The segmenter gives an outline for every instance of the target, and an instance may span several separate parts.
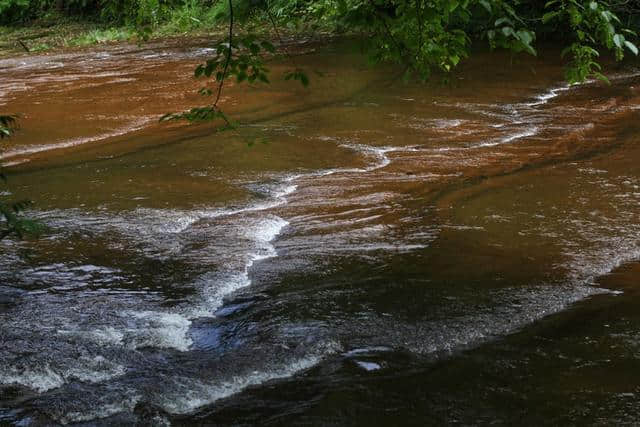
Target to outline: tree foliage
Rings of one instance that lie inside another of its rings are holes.
[[[0,195],[0,226],[0,240],[5,238],[13,234],[21,238],[26,235],[37,234],[42,231],[42,226],[38,223],[22,216],[21,213],[33,204],[28,200],[9,201],[4,199],[11,193],[4,190]],[[3,140],[11,136],[16,129],[17,125],[16,116],[12,115],[0,115],[0,140]],[[6,187],[7,182],[7,177],[1,169],[0,171],[0,179]]]
[[[492,49],[507,49],[515,53],[536,54],[536,43],[541,39],[552,39],[567,47],[563,53],[567,60],[567,79],[571,82],[579,82],[589,78],[603,78],[599,57],[604,52],[611,52],[619,61],[627,54],[637,55],[635,26],[640,25],[640,6],[627,0],[551,0],[546,2],[537,0],[142,0],[0,0],[0,23],[31,19],[53,11],[73,16],[89,16],[103,22],[135,26],[142,34],[147,34],[160,24],[173,16],[179,22],[197,22],[206,9],[215,11],[220,24],[228,24],[231,20],[261,22],[275,28],[320,28],[331,31],[364,35],[368,45],[368,53],[374,61],[391,61],[402,64],[407,69],[407,75],[427,79],[435,71],[449,72],[470,54],[472,42],[483,39]],[[217,44],[217,55],[197,70],[197,74],[220,80],[231,76],[240,81],[269,81],[259,50],[271,54],[271,46],[249,34],[249,38],[237,38],[232,44],[229,36]],[[288,78],[308,82],[307,76],[298,69],[288,74]],[[226,73],[219,66],[230,60]]]
[[[370,57],[376,62],[394,62],[404,66],[406,79],[414,76],[426,81],[434,71],[448,73],[470,54],[471,45],[474,40],[485,40],[492,49],[506,49],[514,53],[537,55],[535,43],[540,35],[557,37],[566,47],[561,54],[568,59],[565,78],[571,83],[579,83],[591,78],[607,80],[598,61],[601,50],[612,52],[617,60],[622,60],[627,52],[638,56],[638,49],[634,41],[638,34],[623,25],[623,20],[635,22],[637,11],[625,9],[622,4],[612,4],[604,0],[551,0],[546,3],[528,0],[276,0],[272,4],[266,0],[226,0],[228,7],[223,15],[229,22],[229,34],[216,44],[216,55],[195,69],[195,77],[213,78],[218,85],[215,100],[210,106],[195,108],[184,113],[166,115],[162,119],[185,119],[196,121],[222,118],[230,125],[218,104],[225,79],[236,77],[237,82],[268,82],[268,70],[264,65],[262,52],[273,53],[275,49],[273,45],[250,34],[240,39],[234,38],[234,20],[262,20],[272,24],[275,34],[279,37],[278,27],[297,24],[318,26],[338,32],[343,31],[365,35]],[[305,87],[309,82],[306,72],[297,67],[285,74],[285,79],[299,80]],[[212,95],[214,91],[203,87],[202,95]]]
[[[320,29],[336,33],[360,34],[367,45],[367,53],[374,62],[394,62],[404,66],[406,78],[429,79],[433,73],[448,73],[469,56],[473,42],[484,41],[492,49],[506,49],[514,53],[537,55],[537,45],[540,40],[552,40],[565,47],[561,54],[567,60],[566,79],[573,84],[592,78],[606,80],[600,60],[601,54],[607,52],[620,61],[628,54],[638,56],[634,27],[639,24],[640,12],[633,2],[625,0],[550,0],[545,3],[537,0],[35,0],[0,0],[0,15],[4,21],[16,16],[28,17],[53,9],[72,15],[89,14],[102,21],[133,25],[145,36],[178,9],[180,19],[199,19],[188,13],[202,13],[206,9],[214,11],[220,25],[228,25],[228,34],[215,44],[215,55],[195,68],[195,77],[210,79],[210,85],[202,88],[200,94],[215,96],[211,104],[182,113],[165,115],[163,120],[186,119],[195,121],[223,119],[227,125],[232,125],[218,106],[225,79],[234,78],[237,82],[268,83],[269,78],[264,55],[273,55],[276,49],[271,40],[259,39],[252,31],[235,34],[234,22],[262,23],[264,27],[271,27],[276,36],[280,38],[279,28],[300,29]],[[292,59],[292,69],[285,74],[285,79],[298,81],[306,86],[310,78]],[[284,43],[275,43],[282,50]]]

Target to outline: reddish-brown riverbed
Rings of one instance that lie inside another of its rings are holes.
[[[205,47],[159,43],[141,47],[121,46],[0,60],[0,107],[4,113],[21,113],[21,130],[5,149],[3,161],[11,166],[8,197],[29,197],[37,203],[33,214],[50,228],[40,239],[0,242],[0,423],[193,424],[417,425],[450,423],[555,424],[620,424],[638,421],[640,347],[637,282],[640,253],[640,73],[630,65],[610,72],[611,85],[594,82],[567,87],[556,51],[535,59],[479,52],[446,83],[414,84],[397,81],[397,69],[370,67],[345,44],[302,47],[297,61],[313,75],[309,89],[280,80],[288,65],[275,59],[271,86],[225,87],[222,106],[239,123],[236,130],[215,133],[216,124],[157,123],[159,116],[208,102],[195,92],[206,83],[192,78],[193,67],[212,53]]]

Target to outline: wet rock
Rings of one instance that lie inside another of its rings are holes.
[[[0,386],[0,402],[8,401],[12,400],[16,400],[20,398],[29,393],[29,391],[27,388],[17,385],[10,384],[8,385]]]

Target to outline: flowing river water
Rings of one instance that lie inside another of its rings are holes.
[[[280,81],[287,61],[271,63],[273,84],[251,88],[231,85],[222,93],[225,111],[243,124],[234,131],[216,132],[212,124],[157,123],[160,115],[207,102],[195,92],[204,84],[192,78],[193,67],[212,53],[205,44],[165,42],[141,46],[124,46],[0,59],[0,105],[5,113],[21,113],[21,129],[7,146],[2,159],[9,167],[9,197],[29,197],[37,203],[31,213],[49,228],[40,239],[0,241],[0,424],[173,425],[309,425],[574,424],[636,424],[640,418],[640,180],[640,73],[631,65],[612,70],[610,85],[594,82],[568,87],[562,80],[562,66],[555,51],[539,58],[512,58],[502,53],[476,54],[445,84],[402,83],[392,68],[370,66],[341,43],[325,46],[301,45],[297,62],[311,72],[309,89]]]

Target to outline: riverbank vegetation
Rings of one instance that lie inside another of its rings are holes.
[[[574,83],[593,77],[604,79],[599,58],[605,51],[620,60],[627,54],[638,55],[636,30],[640,25],[640,5],[630,1],[554,0],[546,2],[525,0],[272,0],[0,0],[0,45],[10,45],[27,50],[41,50],[57,46],[79,46],[118,40],[135,40],[183,34],[223,34],[231,19],[244,26],[246,32],[253,34],[269,30],[272,36],[284,30],[295,34],[320,31],[335,34],[361,35],[368,45],[367,51],[374,61],[391,61],[402,64],[410,74],[426,80],[434,71],[449,72],[470,54],[473,41],[482,41],[494,49],[508,49],[515,53],[537,54],[537,46],[547,42],[557,42],[566,47],[567,79]]]

